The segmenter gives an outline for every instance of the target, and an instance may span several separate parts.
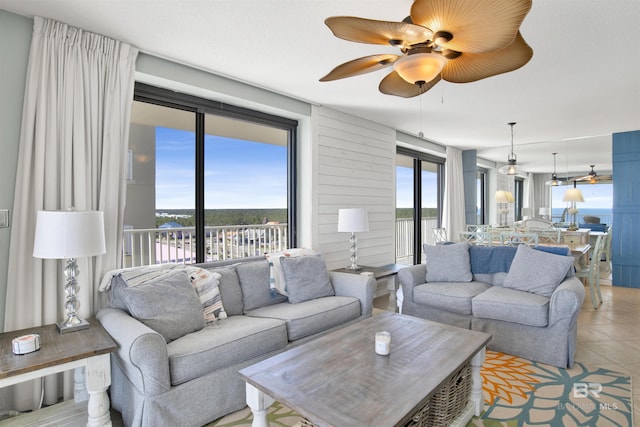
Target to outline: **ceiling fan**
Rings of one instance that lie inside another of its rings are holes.
[[[587,182],[591,184],[594,184],[602,182],[611,182],[613,177],[610,175],[598,175],[594,169],[595,165],[590,165],[591,169],[588,175],[581,177],[575,179],[576,181]]]
[[[393,70],[380,82],[379,89],[382,93],[408,98],[419,95],[429,90],[442,79],[454,83],[467,83],[515,70],[526,64],[532,57],[533,51],[519,32],[520,25],[531,8],[532,0],[415,0],[411,8],[410,15],[401,22],[384,21],[346,16],[328,17],[325,22],[335,36],[349,41],[399,47],[401,54],[379,54],[358,58],[339,65],[319,80],[325,82],[360,75],[393,66]]]

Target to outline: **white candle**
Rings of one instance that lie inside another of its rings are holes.
[[[380,332],[376,332],[375,337],[375,352],[380,355],[388,355],[390,352],[391,337],[389,332],[385,331]]]

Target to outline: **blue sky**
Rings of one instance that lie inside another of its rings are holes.
[[[207,135],[205,141],[205,208],[210,209],[243,208],[287,208],[286,147]],[[195,153],[194,132],[158,127],[156,131],[156,209],[193,209],[195,197],[194,181],[195,177],[194,165]],[[612,208],[612,186],[606,184],[580,185],[586,202],[578,204],[578,208]],[[408,208],[413,206],[412,196],[413,188],[412,168],[396,167],[397,207]],[[436,173],[425,171],[423,175],[423,207],[436,207]],[[568,186],[553,188],[553,208],[564,208],[567,204],[561,200]]]
[[[401,208],[413,208],[413,168],[398,166],[396,169],[396,207]],[[437,176],[434,172],[423,171],[422,195],[423,207],[437,207]]]
[[[577,209],[612,209],[613,203],[613,188],[612,184],[583,184],[578,186],[582,193],[585,200],[585,203],[577,203]],[[554,209],[563,209],[570,204],[562,201],[564,194],[568,188],[572,186],[559,186],[552,188],[552,205]]]
[[[210,209],[245,208],[287,208],[287,192],[286,147],[206,135],[205,140],[205,208]],[[194,183],[195,177],[194,163],[195,155],[194,132],[156,127],[156,209],[193,209],[195,197]]]

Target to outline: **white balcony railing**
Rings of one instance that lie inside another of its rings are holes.
[[[125,229],[123,241],[123,266],[127,267],[168,263],[173,262],[189,264],[196,263],[195,227],[176,227],[174,228],[135,229]],[[287,248],[287,224],[270,224],[264,225],[205,226],[205,247],[206,253],[204,259],[208,261],[235,259],[260,255],[269,252],[280,251]]]
[[[176,227],[175,228],[125,229],[123,241],[123,267],[160,264],[172,262],[189,264],[196,263],[195,227]],[[263,225],[205,226],[205,260],[210,261],[234,259],[261,255],[270,252],[287,250],[287,224],[269,224]],[[413,219],[396,219],[396,260],[410,260],[413,255]],[[422,243],[434,244],[433,228],[437,228],[437,218],[422,218]]]
[[[396,219],[396,258],[397,262],[412,258],[413,256],[414,233],[413,228],[414,222],[412,218]],[[427,217],[421,219],[421,240],[423,244],[435,244],[433,229],[437,227],[437,217]]]

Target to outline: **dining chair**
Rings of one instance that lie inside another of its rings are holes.
[[[607,233],[605,237],[606,240],[603,246],[603,252],[605,264],[605,269],[604,269],[606,273],[612,273],[612,263],[611,259],[612,245],[612,224],[608,228]]]
[[[602,298],[600,288],[600,259],[603,252],[606,236],[598,236],[589,262],[586,266],[582,267],[578,265],[576,267],[576,277],[583,279],[586,279],[589,286],[592,303],[593,307],[597,309],[602,302]],[[597,295],[598,299],[596,299],[594,291],[597,291]]]
[[[594,216],[584,216],[583,218],[583,222],[589,224],[600,224],[601,220],[600,221],[600,217]]]
[[[486,225],[482,224],[467,224],[466,227],[466,231],[469,232],[481,232],[485,231],[485,227],[487,227]]]
[[[435,243],[440,243],[445,242],[448,240],[446,230],[446,228],[434,228],[433,230]]]
[[[529,229],[528,232],[534,234],[538,234],[538,244],[550,244],[552,245],[561,243],[561,229]]]
[[[460,232],[460,241],[463,242],[465,241],[472,245],[485,246],[492,246],[492,237],[491,233],[483,232],[472,232],[466,231],[468,232]]]
[[[517,246],[522,244],[532,246],[538,246],[538,235],[534,233],[505,232],[500,234],[500,239],[501,245],[508,246]]]

